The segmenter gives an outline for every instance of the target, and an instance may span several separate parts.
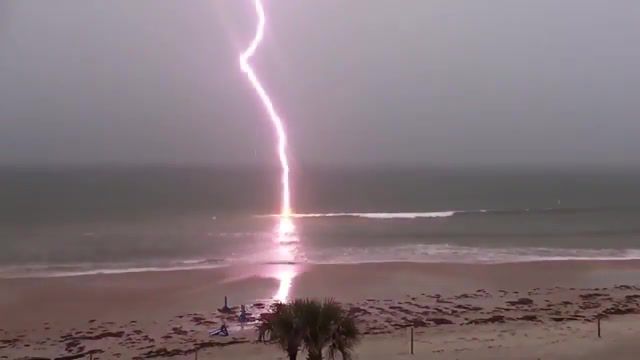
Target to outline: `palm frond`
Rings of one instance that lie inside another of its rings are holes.
[[[266,339],[267,334],[270,340],[276,342],[285,351],[290,354],[295,353],[302,347],[308,351],[308,360],[317,360],[322,359],[325,349],[329,359],[335,359],[338,354],[345,360],[350,360],[353,350],[360,338],[360,333],[352,316],[341,307],[339,303],[332,299],[327,299],[321,302],[316,300],[306,299],[297,299],[287,304],[277,304],[271,307],[271,312],[263,316],[258,326],[259,339]]]

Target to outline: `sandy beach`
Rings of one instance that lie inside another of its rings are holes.
[[[410,332],[413,327],[415,358],[453,359],[596,359],[606,357],[631,360],[640,349],[638,344],[640,309],[640,261],[554,261],[495,265],[380,263],[349,265],[286,265],[236,266],[205,270],[151,272],[47,278],[0,279],[0,359],[34,358],[61,359],[82,358],[93,352],[93,359],[136,358],[194,358],[197,349],[198,358],[280,359],[285,357],[275,346],[256,342],[256,333],[251,324],[241,327],[235,315],[223,315],[217,311],[227,295],[231,306],[246,305],[253,317],[265,312],[275,293],[280,291],[283,274],[294,274],[288,297],[333,297],[356,316],[364,337],[356,352],[358,359],[410,358]],[[224,323],[230,327],[231,337],[208,337],[207,331]],[[597,317],[601,317],[602,337],[597,334]]]
[[[406,359],[467,360],[640,360],[640,47],[631,43],[640,36],[640,0],[615,2],[570,0],[477,1],[267,0],[0,0],[0,360],[270,360],[383,360]]]

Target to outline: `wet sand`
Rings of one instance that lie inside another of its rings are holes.
[[[362,359],[402,358],[408,356],[408,328],[414,327],[416,334],[416,350],[437,358],[596,358],[590,356],[623,351],[616,358],[625,358],[624,351],[640,350],[632,340],[640,335],[640,326],[636,325],[640,307],[640,261],[559,261],[492,265],[385,263],[347,265],[282,265],[241,266],[204,270],[176,271],[29,279],[0,279],[0,358],[79,356],[95,350],[95,358],[145,358],[189,355],[199,348],[199,358],[278,358],[282,356],[274,346],[254,343],[256,336],[251,324],[241,330],[236,317],[217,312],[226,294],[232,306],[246,304],[254,317],[265,311],[274,294],[283,290],[279,280],[296,273],[288,290],[291,297],[334,297],[356,316],[365,337],[357,352]],[[223,321],[231,327],[231,338],[209,338],[206,330],[218,327]],[[597,316],[602,316],[607,336],[598,340],[595,330]]]

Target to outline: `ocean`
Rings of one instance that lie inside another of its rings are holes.
[[[640,171],[613,169],[482,167],[314,167],[293,169],[293,203],[295,212],[302,215],[294,219],[296,228],[292,257],[282,259],[274,232],[279,195],[277,170],[246,167],[198,167],[138,166],[62,167],[0,167],[0,277],[51,276],[218,267],[232,264],[294,262],[309,263],[350,263],[391,261],[489,263],[574,259],[640,259]]]

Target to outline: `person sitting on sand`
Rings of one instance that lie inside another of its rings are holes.
[[[223,323],[219,329],[209,331],[209,336],[225,336],[223,337],[229,336],[229,333],[225,323]]]

